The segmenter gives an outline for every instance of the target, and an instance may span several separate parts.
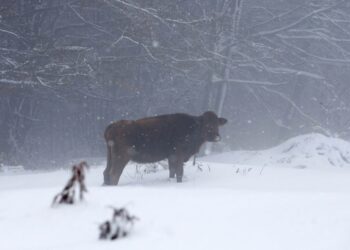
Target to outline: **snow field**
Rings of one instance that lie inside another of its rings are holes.
[[[167,181],[168,171],[163,170],[140,177],[135,175],[135,166],[130,163],[122,177],[120,186],[114,187],[101,186],[103,166],[92,168],[87,174],[87,184],[88,192],[84,201],[72,206],[66,205],[50,208],[52,199],[63,187],[70,175],[70,171],[64,170],[42,173],[8,174],[0,175],[0,247],[4,250],[82,249],[86,250],[99,249],[198,249],[281,250],[346,250],[350,249],[350,168],[329,165],[319,167],[306,164],[307,168],[295,168],[293,164],[280,166],[273,160],[281,157],[275,151],[273,159],[268,166],[256,163],[244,164],[235,162],[226,154],[208,157],[201,160],[201,170],[189,163],[185,168],[186,181],[180,184]],[[114,241],[98,241],[98,225],[111,217],[112,211],[109,206],[126,206],[130,213],[140,218],[129,237]],[[320,162],[319,158],[315,154],[313,162]],[[251,153],[251,161],[254,162],[255,153]],[[249,154],[245,151],[244,158]]]

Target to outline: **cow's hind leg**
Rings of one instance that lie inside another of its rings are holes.
[[[112,147],[109,145],[107,145],[107,165],[103,173],[104,177],[104,185],[110,185],[110,176],[111,162],[112,158],[111,160],[111,153]]]
[[[112,150],[111,157],[111,165],[109,173],[110,183],[110,185],[118,185],[120,177],[126,165],[130,159],[127,153],[121,152],[114,150]]]

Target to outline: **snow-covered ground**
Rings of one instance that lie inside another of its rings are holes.
[[[89,190],[85,201],[73,206],[50,207],[53,196],[59,192],[70,176],[70,172],[66,170],[42,173],[0,174],[0,249],[5,250],[16,249],[20,250],[65,249],[79,250],[102,249],[192,249],[203,249],[302,250],[346,250],[350,249],[350,144],[337,139],[332,139],[319,135],[307,135],[294,138],[273,149],[257,152],[232,152],[200,159],[200,168],[189,163],[185,169],[186,178],[184,183],[179,184],[167,181],[168,171],[164,170],[144,175],[135,174],[135,166],[130,163],[122,177],[120,186],[114,187],[101,186],[103,166],[92,168],[87,175],[87,186]],[[116,241],[98,241],[98,225],[112,216],[108,205],[119,206],[126,206],[130,212],[140,218],[130,236]]]

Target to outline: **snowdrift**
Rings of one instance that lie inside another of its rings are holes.
[[[321,134],[308,134],[295,137],[290,139],[278,146],[267,150],[257,151],[238,151],[225,153],[206,157],[205,160],[212,162],[253,165],[260,166],[285,167],[300,168],[335,168],[350,167],[350,143],[341,139],[327,137]]]

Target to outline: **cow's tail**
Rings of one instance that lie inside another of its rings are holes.
[[[113,130],[115,126],[115,124],[113,123],[109,125],[108,125],[106,129],[105,128],[104,137],[107,145],[108,157],[107,159],[109,159],[109,156],[111,156],[112,150],[113,147],[115,143],[114,144],[113,135]]]

